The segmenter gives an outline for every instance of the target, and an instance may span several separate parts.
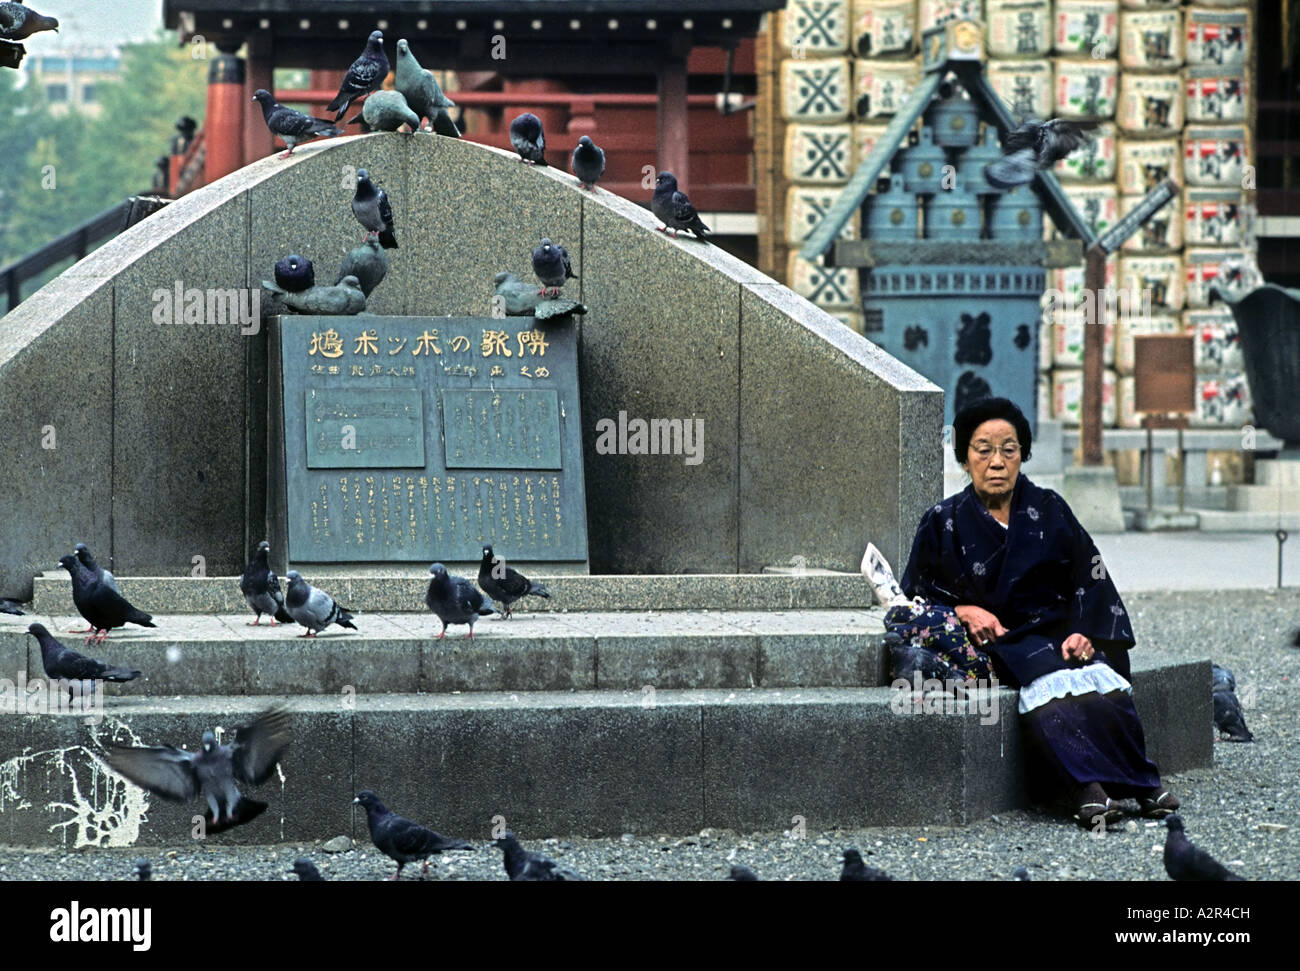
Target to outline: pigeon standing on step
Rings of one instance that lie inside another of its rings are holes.
[[[422,877],[428,870],[428,856],[450,850],[474,850],[473,846],[466,841],[445,837],[388,810],[372,790],[362,790],[353,801],[365,808],[370,835],[374,846],[398,864],[397,872],[389,879],[398,880],[402,869],[407,863],[423,861]]]
[[[113,665],[85,656],[64,646],[40,623],[32,623],[26,631],[36,638],[40,646],[44,671],[48,679],[80,683],[82,695],[93,693],[95,680],[100,680],[121,683],[132,681],[142,676],[140,671]]]
[[[343,131],[328,120],[312,117],[278,103],[267,89],[258,89],[251,100],[258,102],[261,107],[265,124],[272,134],[280,138],[289,149],[280,158],[285,159],[291,156],[297,144],[319,137],[341,135]]]
[[[651,211],[664,225],[663,231],[672,230],[675,239],[679,230],[689,230],[698,239],[703,240],[711,232],[699,217],[698,213],[686,194],[678,190],[677,180],[671,172],[659,172],[651,202]]]
[[[109,751],[106,761],[112,770],[157,796],[170,801],[185,802],[201,796],[208,803],[209,813],[205,818],[205,833],[209,835],[249,822],[266,810],[267,804],[241,795],[235,783],[261,785],[270,779],[291,742],[288,712],[275,707],[260,714],[249,724],[237,729],[233,744],[219,745],[213,730],[204,731],[199,751],[191,752],[170,746],[142,747],[113,746]]]
[[[516,882],[544,882],[583,881],[582,877],[573,870],[560,867],[554,860],[523,848],[513,833],[507,832],[495,841],[494,845],[503,850],[503,861],[506,872],[510,880]]]
[[[42,15],[18,2],[0,2],[0,39],[11,41],[21,41],[38,32],[51,30],[58,32],[59,22],[56,18]]]
[[[291,872],[295,874],[299,877],[300,882],[324,882],[324,878],[320,873],[316,866],[309,860],[305,858],[299,858],[293,863]]]
[[[131,623],[150,628],[156,627],[149,614],[137,609],[111,588],[94,577],[73,555],[69,554],[59,559],[59,565],[66,569],[71,576],[74,602],[82,616],[90,623],[92,632],[86,643],[97,640],[102,644],[110,630]]]
[[[478,584],[484,593],[499,604],[505,619],[512,616],[511,605],[522,597],[531,595],[549,599],[549,592],[541,585],[530,580],[506,564],[505,559],[496,557],[490,545],[484,545],[482,552],[482,558],[477,578]]]
[[[334,122],[338,122],[344,115],[353,101],[381,87],[389,71],[389,62],[383,48],[383,36],[381,31],[375,29],[370,34],[364,51],[350,66],[341,84],[337,95],[325,108],[329,111],[337,111]]]
[[[1097,126],[1090,123],[1054,119],[1043,122],[1028,120],[1004,135],[1001,141],[1005,156],[985,166],[985,176],[990,184],[1002,192],[1031,183],[1039,171],[1050,169],[1054,164],[1091,140],[1088,130]]]
[[[342,607],[327,593],[308,584],[295,569],[285,574],[289,582],[285,597],[285,607],[295,621],[308,629],[301,637],[314,637],[319,632],[334,624],[357,631],[357,627],[351,622],[354,618],[349,608]]]
[[[399,39],[397,43],[397,61],[395,71],[394,86],[404,97],[409,108],[421,119],[427,119],[432,127],[440,113],[446,115],[445,109],[455,107],[455,103],[446,96],[431,73],[423,69],[410,50],[407,39]]]
[[[593,190],[597,181],[602,177],[606,167],[605,152],[595,144],[589,136],[583,134],[575,147],[571,157],[571,169],[583,189]]]
[[[450,577],[442,563],[432,563],[429,569],[431,579],[427,589],[425,601],[430,610],[435,613],[443,624],[438,639],[444,638],[447,626],[454,624],[469,624],[469,637],[473,638],[473,626],[479,616],[485,616],[496,612],[487,606],[484,596],[470,581],[460,577]]]
[[[840,877],[840,881],[892,881],[893,878],[883,871],[868,866],[864,863],[860,851],[855,848],[849,848],[844,851],[843,858],[843,869]]]
[[[291,623],[294,619],[285,608],[284,598],[277,576],[270,568],[268,559],[270,546],[268,541],[263,540],[259,544],[240,581],[240,589],[250,608],[254,610],[256,617],[250,626],[257,626],[263,613],[271,617],[271,626],[275,626],[277,622]]]
[[[510,125],[509,134],[511,143],[523,162],[540,166],[548,165],[544,157],[545,147],[545,137],[541,120],[534,114],[525,112],[513,119]]]
[[[1168,830],[1163,857],[1166,873],[1175,881],[1240,881],[1245,879],[1234,874],[1216,860],[1207,852],[1195,846],[1187,839],[1183,822],[1178,813],[1166,817],[1165,824]]]
[[[75,547],[75,554],[80,562],[96,579],[105,584],[115,592],[120,593],[113,574],[99,566],[84,543],[77,543]]]
[[[398,245],[395,238],[393,216],[390,201],[386,192],[372,182],[366,169],[358,169],[357,174],[357,189],[351,204],[354,215],[358,221],[367,231],[367,237],[372,233],[377,234],[382,247],[386,249],[397,249]]]
[[[532,263],[534,271],[544,288],[538,294],[558,297],[561,289],[568,279],[577,279],[577,275],[572,272],[571,261],[566,249],[562,246],[554,243],[548,238],[542,238],[538,246],[532,251]]]

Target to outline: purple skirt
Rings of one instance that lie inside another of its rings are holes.
[[[1069,791],[1092,782],[1100,783],[1110,796],[1117,798],[1136,797],[1160,785],[1159,768],[1146,757],[1143,730],[1129,692],[1115,691],[1105,695],[1094,692],[1054,699],[1022,715],[1021,720],[1031,744],[1031,775],[1045,776],[1033,782],[1048,782],[1052,789]]]

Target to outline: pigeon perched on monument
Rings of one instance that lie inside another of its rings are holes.
[[[364,51],[350,66],[341,84],[337,95],[325,108],[330,111],[337,111],[334,122],[338,122],[344,115],[353,101],[381,87],[389,71],[389,62],[383,48],[383,34],[379,29],[370,33]]]
[[[299,143],[323,136],[339,135],[343,132],[328,120],[315,118],[279,104],[267,89],[258,89],[251,98],[261,105],[264,121],[268,129],[282,140],[289,149],[280,158],[288,158]]]
[[[545,154],[545,137],[542,122],[535,114],[525,112],[513,119],[510,125],[509,134],[511,143],[523,162],[540,166],[546,166]]]
[[[711,231],[701,220],[698,213],[686,194],[679,190],[676,177],[671,172],[663,171],[658,175],[651,203],[651,211],[664,225],[663,231],[672,230],[675,239],[679,230],[689,230],[697,239],[704,240]]]
[[[355,218],[367,231],[367,235],[377,234],[381,245],[386,249],[394,249],[399,248],[394,234],[393,215],[389,198],[386,192],[373,183],[366,169],[357,169],[357,189],[351,204]]]

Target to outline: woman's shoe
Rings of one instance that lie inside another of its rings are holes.
[[[1090,802],[1080,804],[1073,817],[1080,827],[1089,830],[1095,828],[1098,817],[1104,818],[1106,826],[1117,822],[1123,818],[1123,811],[1119,804],[1108,798],[1106,803]]]
[[[1166,790],[1161,790],[1158,795],[1140,797],[1138,801],[1142,817],[1152,819],[1162,819],[1174,813],[1180,806],[1179,800],[1171,793]]]

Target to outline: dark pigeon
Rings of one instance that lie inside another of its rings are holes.
[[[1212,663],[1212,691],[1226,690],[1234,692],[1236,687],[1235,677],[1232,671],[1216,664]]]
[[[60,558],[59,564],[69,572],[72,582],[74,602],[79,612],[90,623],[92,632],[86,643],[96,639],[102,643],[110,630],[131,623],[150,628],[156,627],[150,615],[137,609],[107,585],[97,580],[72,554]]]
[[[495,841],[494,845],[503,850],[503,860],[506,872],[510,880],[516,882],[537,882],[582,881],[582,877],[572,870],[560,867],[554,860],[524,849],[513,833],[507,832]]]
[[[592,190],[605,171],[606,162],[603,150],[596,146],[589,136],[582,135],[571,156],[571,169],[582,188]]]
[[[145,858],[138,858],[135,862],[133,868],[133,874],[140,881],[150,881],[152,874],[151,862]]]
[[[21,41],[38,32],[52,30],[58,33],[59,21],[55,18],[39,14],[34,10],[19,3],[0,1],[0,39],[11,41]]]
[[[461,128],[459,128],[446,109],[439,109],[432,123],[433,131],[437,134],[445,137],[460,138],[462,134]],[[463,111],[462,113],[462,124],[463,122]]]
[[[394,234],[393,215],[389,199],[385,191],[377,186],[371,181],[367,170],[359,169],[357,173],[357,189],[351,204],[354,215],[358,221],[367,231],[367,237],[372,233],[377,234],[381,245],[386,249],[394,249],[399,248]]]
[[[1253,742],[1254,738],[1246,724],[1242,707],[1234,692],[1226,689],[1217,689],[1212,692],[1214,723],[1219,732],[1219,740],[1234,742]]]
[[[460,577],[450,577],[442,563],[432,563],[429,569],[431,578],[426,594],[425,602],[429,609],[437,615],[443,624],[438,639],[444,638],[448,624],[469,624],[469,637],[473,638],[473,625],[479,616],[494,614],[493,608],[487,606],[484,596],[470,581]]]
[[[1296,647],[1300,647],[1300,628],[1297,628],[1292,634],[1291,646]]]
[[[1026,867],[1022,866],[1016,868],[1013,874],[1013,879],[1022,882],[1029,882],[1031,879],[1030,875]]]
[[[398,880],[405,864],[424,860],[422,876],[428,872],[428,856],[450,850],[473,850],[474,846],[463,840],[448,838],[395,814],[388,810],[373,791],[363,790],[354,798],[354,803],[362,805],[366,812],[369,831],[373,845],[399,865],[391,880]]]
[[[309,860],[305,858],[300,858],[294,861],[291,872],[297,875],[301,882],[323,882],[324,878],[320,873],[316,866]]]
[[[331,596],[307,583],[296,570],[291,570],[285,575],[289,582],[285,600],[286,609],[295,621],[308,629],[301,637],[314,637],[317,633],[334,624],[357,631],[357,627],[351,622],[354,618],[349,608],[342,607]]]
[[[1193,845],[1186,837],[1183,821],[1178,814],[1172,814],[1164,821],[1168,831],[1163,856],[1166,872],[1174,881],[1240,881],[1245,879],[1232,873],[1205,851]]]
[[[406,103],[417,116],[417,129],[419,119],[427,119],[436,128],[436,120],[439,115],[446,115],[446,108],[455,107],[455,103],[444,94],[433,75],[423,69],[410,50],[408,41],[400,38],[397,43],[397,61],[395,71],[394,86],[404,97]],[[454,137],[459,137],[458,131]]]
[[[651,203],[651,209],[654,215],[665,224],[663,231],[672,230],[675,239],[679,230],[690,230],[696,238],[703,240],[710,231],[700,218],[696,210],[685,193],[679,191],[676,177],[670,172],[665,171],[659,174]]]
[[[15,601],[7,599],[0,599],[0,613],[22,616],[25,612],[21,608],[21,604]]]
[[[741,864],[732,864],[729,875],[726,879],[739,882],[755,882],[760,880],[757,874],[750,868]]]
[[[484,545],[482,552],[482,558],[477,578],[479,586],[490,598],[500,604],[505,618],[512,617],[511,604],[525,596],[532,595],[549,599],[550,595],[543,586],[528,579],[505,563],[504,559],[495,557],[491,545]]]
[[[96,579],[105,584],[115,592],[120,593],[113,574],[99,566],[84,543],[77,543],[75,547],[75,553],[79,561]]]
[[[328,120],[312,117],[278,103],[267,89],[258,89],[252,99],[260,103],[267,128],[284,142],[289,149],[280,158],[289,158],[297,144],[322,136],[342,135],[342,131]]]
[[[286,292],[299,293],[308,290],[315,284],[314,269],[311,261],[297,254],[291,254],[276,263],[274,269],[274,278],[277,285]]]
[[[38,623],[32,623],[27,632],[36,638],[41,648],[43,670],[49,679],[81,683],[83,694],[88,690],[93,691],[93,681],[100,680],[121,683],[134,680],[142,676],[140,671],[112,665],[86,656],[67,648],[54,638],[44,626]]]
[[[915,673],[919,671],[923,680],[936,679],[940,681],[954,680],[958,682],[964,682],[966,677],[927,647],[912,644],[896,632],[890,631],[885,634],[884,641],[889,651],[892,678],[913,682]]]
[[[511,122],[509,131],[511,143],[523,162],[541,166],[547,165],[544,155],[545,149],[545,138],[541,120],[534,114],[527,112],[521,114]]]
[[[336,285],[340,284],[348,275],[356,278],[363,294],[368,299],[373,291],[385,277],[389,268],[389,261],[378,241],[372,237],[348,252],[343,260]]]
[[[240,589],[250,608],[254,610],[256,617],[250,625],[257,626],[260,622],[260,616],[267,613],[271,618],[271,626],[275,626],[277,622],[292,623],[294,618],[287,611],[277,576],[270,568],[268,560],[270,547],[268,541],[263,540],[259,544],[240,581]]]
[[[352,101],[380,88],[389,71],[389,62],[383,48],[383,36],[381,31],[375,30],[370,33],[364,52],[351,64],[341,84],[337,95],[325,108],[330,111],[337,111],[334,122],[338,122],[347,111]]]
[[[561,245],[552,243],[549,238],[543,238],[532,253],[532,264],[535,273],[543,285],[543,290],[539,291],[539,295],[558,296],[561,288],[568,279],[576,279],[577,275],[572,272],[571,261],[566,249]]]
[[[284,709],[274,708],[258,715],[250,724],[237,729],[233,745],[219,745],[213,730],[204,731],[199,751],[190,752],[170,746],[142,747],[113,746],[106,760],[114,771],[157,796],[170,801],[185,802],[201,796],[208,804],[205,834],[213,834],[247,823],[265,811],[268,804],[240,795],[236,782],[257,786],[269,780],[290,744],[289,715]]]
[[[1054,164],[1091,140],[1088,132],[1095,124],[1054,119],[1044,122],[1028,120],[1002,137],[1004,157],[985,166],[985,175],[989,183],[997,189],[1004,191],[1032,182],[1038,171],[1049,169]]]
[[[844,850],[843,861],[843,868],[840,879],[842,881],[893,881],[891,877],[883,871],[870,867],[865,864],[859,851],[855,847]]]

